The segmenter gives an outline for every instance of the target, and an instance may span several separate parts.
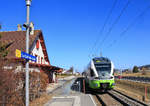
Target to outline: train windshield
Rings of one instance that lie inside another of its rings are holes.
[[[99,76],[109,76],[111,71],[111,64],[95,64],[95,66]]]

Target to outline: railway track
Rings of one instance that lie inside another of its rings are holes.
[[[97,94],[93,95],[96,103],[97,105],[98,106],[124,106],[122,104],[113,98],[107,93],[103,94]]]
[[[107,91],[109,92],[98,94],[100,93],[94,93],[93,96],[95,100],[95,102],[96,102],[98,106],[148,106],[148,105],[135,99],[128,96],[122,93],[115,90],[110,90],[112,91]]]

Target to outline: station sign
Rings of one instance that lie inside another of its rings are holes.
[[[31,55],[27,53],[20,50],[16,49],[16,57],[24,59],[29,60],[36,62],[36,56]]]

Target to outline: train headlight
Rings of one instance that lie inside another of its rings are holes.
[[[98,84],[96,82],[95,87],[98,87]]]
[[[115,83],[112,83],[112,86],[115,86]]]

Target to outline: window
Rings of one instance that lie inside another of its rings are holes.
[[[38,56],[38,63],[40,63],[40,56]]]
[[[111,64],[95,64],[95,66],[99,76],[108,75],[111,73]]]
[[[95,76],[94,75],[94,72],[91,68],[90,71],[91,77]]]
[[[96,70],[99,71],[106,71],[110,72],[111,70],[111,64],[95,64]]]
[[[38,61],[37,56],[35,53],[36,61],[37,62]]]
[[[43,64],[43,57],[41,57],[41,64]]]

